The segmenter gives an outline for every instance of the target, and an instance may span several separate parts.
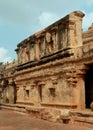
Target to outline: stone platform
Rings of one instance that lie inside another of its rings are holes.
[[[64,124],[51,122],[43,120],[36,118],[34,118],[30,116],[29,115],[24,113],[24,114],[20,112],[17,112],[9,110],[0,110],[0,130],[92,130],[92,128],[88,128],[84,126],[73,125],[67,124],[69,125]]]
[[[51,108],[41,107],[35,107],[30,105],[26,105],[12,104],[1,104],[0,107],[2,109],[10,110],[24,113],[28,113],[31,117],[33,117],[49,121],[54,122],[56,122],[64,124],[78,125],[83,126],[90,127],[88,128],[93,128],[93,113],[90,109],[80,110],[75,110],[61,109],[53,108],[49,107]]]

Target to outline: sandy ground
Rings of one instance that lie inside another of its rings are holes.
[[[7,110],[0,110],[0,130],[93,130],[93,128],[82,127],[74,125],[63,124],[50,122],[44,120],[33,118],[29,115],[21,113],[11,111]]]

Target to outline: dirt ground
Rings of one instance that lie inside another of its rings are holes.
[[[29,115],[25,114],[12,111],[6,110],[0,110],[0,130],[93,130],[93,128],[82,127],[73,125],[64,124],[49,122],[44,120],[33,118]]]

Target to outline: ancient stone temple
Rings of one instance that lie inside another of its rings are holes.
[[[45,118],[41,111],[43,109],[52,111],[52,115],[53,114],[58,117],[59,113],[64,109],[69,110],[86,110],[86,108],[90,108],[90,105],[93,100],[93,57],[93,24],[87,31],[83,32],[82,29],[82,21],[84,14],[80,11],[75,11],[39,32],[32,35],[17,45],[16,52],[18,56],[17,61],[11,63],[6,65],[1,65],[0,78],[0,92],[2,95],[2,104],[7,103],[11,104],[16,103],[16,106],[20,105],[27,111],[33,111],[38,112],[40,116],[43,115],[42,119]],[[25,108],[21,105],[26,105]]]
[[[53,24],[41,31],[31,36],[20,43],[18,45],[16,50],[18,57],[18,63],[17,70],[15,74],[15,81],[17,92],[17,98],[16,103],[24,103],[33,105],[37,106],[41,106],[63,108],[77,108],[84,109],[85,107],[84,86],[84,74],[85,64],[81,63],[80,59],[81,57],[81,48],[83,44],[82,41],[82,19],[84,15],[82,12],[78,11],[79,12],[74,12],[70,14]],[[83,98],[80,100],[82,96],[83,94]]]

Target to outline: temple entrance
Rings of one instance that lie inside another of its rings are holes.
[[[85,96],[86,100],[85,98],[86,104],[86,108],[90,108],[90,104],[93,100],[93,64],[88,66],[89,68],[87,72],[86,71],[85,82]]]

